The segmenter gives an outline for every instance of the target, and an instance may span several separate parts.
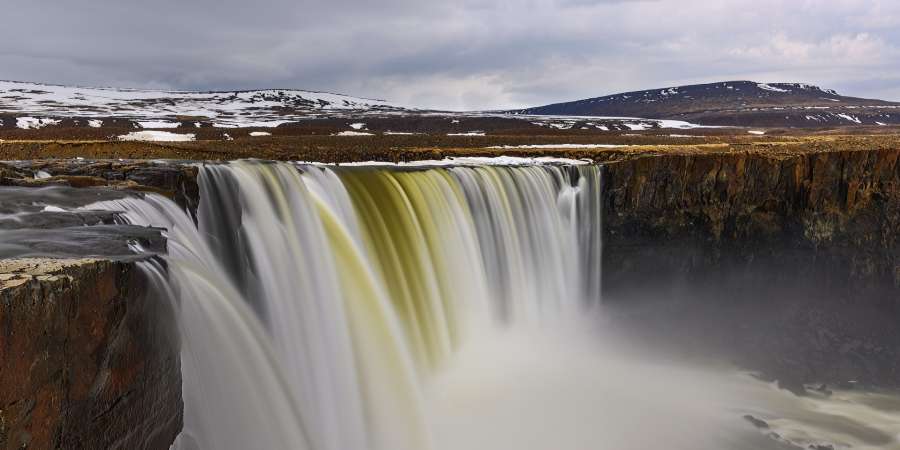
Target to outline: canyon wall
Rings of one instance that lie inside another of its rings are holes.
[[[182,428],[182,416],[180,362],[171,309],[167,301],[151,295],[146,282],[133,263],[88,259],[0,259],[0,449],[106,449],[167,449]]]
[[[900,378],[900,150],[806,151],[733,151],[668,153],[609,151],[597,157],[604,161],[604,301],[636,335],[697,353],[718,352],[799,392],[810,381],[898,386]],[[0,259],[0,448],[167,448],[181,428],[182,412],[180,366],[169,304],[152,296],[134,263],[89,259]],[[0,168],[0,185],[27,186],[106,186],[163,193],[189,209],[197,208],[196,168],[178,164],[48,161]],[[50,173],[51,178],[31,178],[38,170]]]
[[[604,292],[607,303],[647,322],[668,339],[677,335],[699,348],[719,347],[740,355],[739,362],[796,385],[813,381],[900,384],[900,222],[900,150],[864,151],[757,152],[737,151],[706,154],[670,154],[642,156],[608,163],[605,178]]]

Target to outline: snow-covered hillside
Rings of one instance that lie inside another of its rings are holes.
[[[702,126],[684,121],[659,119],[649,119],[625,117],[577,116],[529,115],[517,115],[513,117],[529,121],[534,125],[561,130],[588,130],[611,131],[641,131],[657,129],[686,129],[703,128]]]
[[[682,120],[710,125],[784,127],[805,127],[900,124],[900,103],[844,96],[833,90],[802,83],[764,83],[748,81],[725,82],[636,91],[512,111],[511,114],[603,116],[627,116]]]
[[[681,121],[618,117],[602,117],[550,116],[521,114],[513,117],[503,112],[442,112],[403,107],[380,100],[373,100],[342,95],[298,90],[277,89],[227,92],[198,92],[72,87],[20,82],[0,81],[0,126],[28,130],[68,126],[98,128],[111,126],[153,130],[184,128],[199,128],[211,125],[220,128],[247,128],[276,127],[283,124],[316,118],[369,119],[391,117],[416,117],[428,120],[448,120],[458,124],[460,119],[516,119],[537,126],[558,130],[630,131],[666,128],[695,128],[693,124]],[[363,129],[364,123],[355,121],[342,135],[365,136],[374,134]],[[447,135],[484,136],[484,131],[454,130]],[[425,129],[421,132],[442,132],[438,126],[435,130]]]
[[[0,81],[0,113],[22,117],[22,123],[30,128],[53,124],[36,122],[35,117],[93,119],[89,126],[103,126],[98,120],[114,118],[135,121],[145,128],[177,128],[179,121],[204,120],[220,127],[273,127],[283,123],[306,118],[339,116],[343,115],[402,112],[409,110],[381,101],[327,93],[282,89],[224,92],[194,92],[72,87],[31,83]]]

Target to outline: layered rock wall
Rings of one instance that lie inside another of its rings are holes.
[[[107,449],[167,449],[182,427],[182,412],[180,362],[170,305],[149,294],[146,281],[133,264],[89,259],[0,259],[0,449]]]
[[[733,350],[737,347],[750,365],[776,373],[796,373],[804,380],[859,380],[882,384],[900,384],[900,239],[900,150],[826,151],[791,154],[748,152],[643,156],[608,164],[605,176],[604,292],[609,304],[654,304],[660,315],[652,325],[685,335],[696,332],[695,341],[714,341]]]

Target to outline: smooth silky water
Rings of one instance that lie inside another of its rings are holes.
[[[242,161],[200,168],[201,199],[196,219],[157,195],[103,202],[90,207],[117,210],[129,223],[167,228],[168,244],[164,268],[157,261],[141,266],[177,306],[181,335],[186,424],[175,449],[448,450],[727,449],[795,448],[824,443],[864,449],[899,449],[900,420],[895,396],[840,392],[829,398],[798,398],[729,368],[690,366],[656,358],[607,331],[601,300],[601,167],[588,164],[455,167],[343,167]],[[747,414],[766,420],[772,428],[759,431],[741,417]],[[765,436],[776,431],[781,440]]]

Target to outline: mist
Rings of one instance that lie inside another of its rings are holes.
[[[604,320],[572,319],[540,326],[511,328],[503,331],[485,331],[462,347],[449,366],[428,388],[431,421],[438,450],[462,449],[481,450],[504,449],[541,450],[554,448],[577,450],[639,450],[663,446],[673,449],[695,450],[779,448],[776,443],[757,431],[742,418],[742,413],[752,402],[745,387],[753,378],[726,367],[684,365],[651,356],[652,352],[632,345],[604,328]]]

